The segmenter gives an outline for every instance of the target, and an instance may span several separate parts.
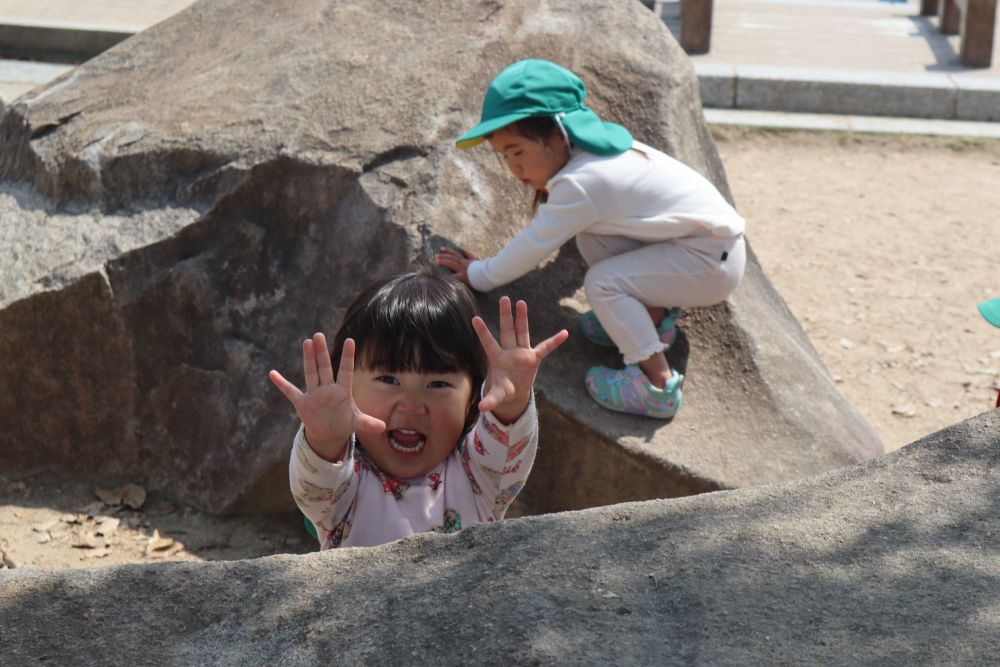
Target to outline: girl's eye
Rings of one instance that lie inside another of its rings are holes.
[[[433,381],[428,384],[428,387],[433,388],[447,388],[453,386],[446,381],[442,380],[436,380],[438,381]]]
[[[399,384],[398,378],[390,375],[382,375],[375,378],[376,382],[378,382],[392,385]]]

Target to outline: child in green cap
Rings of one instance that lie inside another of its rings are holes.
[[[995,327],[1000,328],[1000,298],[995,298],[978,304],[978,309],[981,314],[989,323]],[[996,407],[1000,408],[1000,390],[998,392]]]
[[[572,237],[589,267],[583,285],[592,310],[580,317],[583,334],[598,345],[616,346],[624,357],[625,368],[591,367],[586,376],[587,390],[597,403],[610,410],[671,420],[681,405],[683,375],[670,368],[664,353],[674,340],[680,308],[707,306],[722,302],[737,287],[745,267],[744,220],[707,179],[682,163],[634,139],[623,126],[603,121],[583,103],[587,92],[582,81],[568,69],[544,60],[523,60],[506,67],[491,84],[484,99],[481,122],[457,141],[459,148],[469,148],[486,141],[503,156],[512,174],[536,192],[535,216],[526,229],[492,258],[481,259],[445,247],[436,257],[437,264],[455,272],[455,277],[480,291],[490,291],[527,273]]]

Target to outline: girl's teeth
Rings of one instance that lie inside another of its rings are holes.
[[[426,442],[426,438],[420,435],[418,431],[407,429],[396,429],[390,433],[388,438],[390,446],[397,451],[408,454],[416,454],[422,450]],[[401,442],[393,436],[393,432],[405,441]]]

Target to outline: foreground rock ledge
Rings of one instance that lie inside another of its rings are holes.
[[[525,224],[529,202],[488,149],[458,152],[452,141],[477,120],[482,91],[501,68],[520,57],[545,57],[568,65],[588,80],[591,107],[700,171],[728,193],[721,163],[704,124],[693,67],[661,21],[635,0],[302,1],[275,10],[270,0],[203,0],[10,105],[0,120],[0,374],[18,390],[0,393],[0,448],[12,469],[56,467],[104,483],[131,480],[212,513],[292,508],[286,472],[289,443],[296,426],[287,404],[265,378],[272,367],[294,374],[300,363],[299,341],[317,330],[334,331],[343,308],[372,277],[426,262],[445,242],[490,255]],[[851,464],[882,453],[878,437],[835,388],[801,328],[752,257],[744,283],[728,303],[688,314],[675,361],[687,372],[684,408],[673,425],[610,413],[589,400],[582,381],[588,366],[621,362],[575,335],[548,363],[540,376],[542,447],[521,501],[528,511],[552,511],[783,481]],[[584,265],[569,243],[557,259],[502,291],[530,303],[535,332],[576,331]],[[495,314],[497,293],[481,298],[486,313]]]
[[[316,664],[330,660],[343,664],[705,664],[988,664],[1000,653],[1000,409],[940,431],[885,458],[800,481],[676,500],[626,504],[473,527],[453,536],[423,535],[381,547],[235,562],[118,567],[85,571],[0,571],[0,638],[9,664],[86,662],[98,655],[107,664]]]

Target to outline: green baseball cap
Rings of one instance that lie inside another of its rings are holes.
[[[596,155],[617,155],[631,148],[633,139],[628,130],[617,124],[605,122],[584,104],[586,90],[583,81],[569,70],[545,60],[531,59],[516,62],[501,71],[490,85],[484,99],[480,123],[457,140],[457,146],[461,149],[471,148],[483,142],[488,135],[512,123],[533,116],[552,116],[562,126],[573,145]]]
[[[978,308],[983,317],[991,324],[996,327],[1000,328],[1000,298],[995,298],[978,304]]]

